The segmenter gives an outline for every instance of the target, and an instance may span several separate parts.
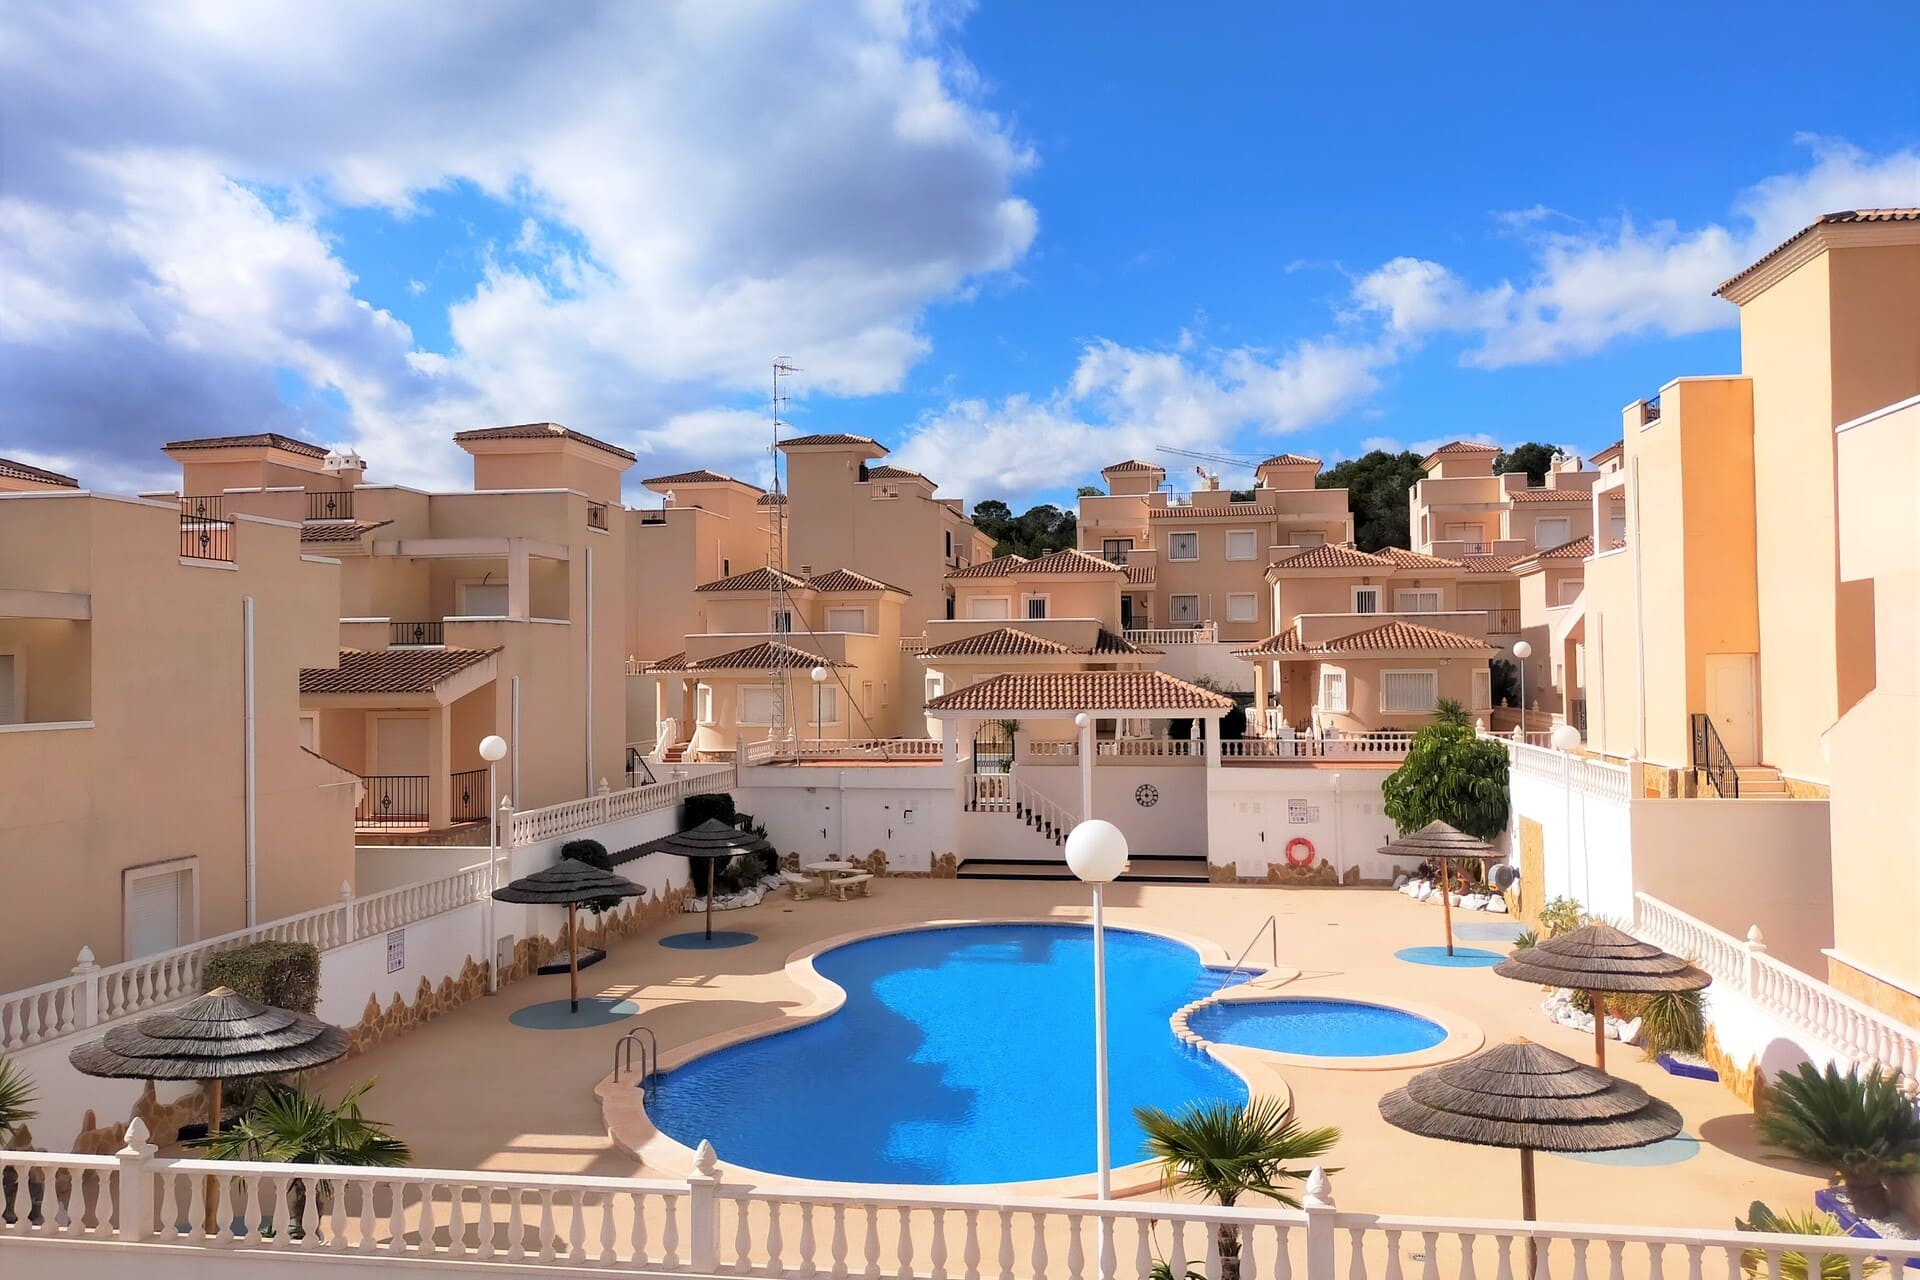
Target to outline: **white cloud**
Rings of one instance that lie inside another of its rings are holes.
[[[291,369],[344,401],[342,425],[388,478],[457,476],[450,430],[495,421],[554,418],[618,440],[659,446],[659,426],[763,384],[773,354],[797,357],[815,394],[861,394],[894,388],[925,351],[924,308],[1020,261],[1036,234],[1037,214],[1013,189],[1034,158],[978,100],[978,77],[948,47],[957,8],[895,0],[752,6],[709,3],[394,8],[377,3],[154,6],[128,1],[105,12],[49,3],[18,7],[0,44],[1,126],[9,170],[3,228],[31,233],[34,250],[12,254],[0,352],[17,408],[56,407],[46,432],[83,435],[100,465],[161,439],[145,397],[169,389],[161,418],[198,421],[195,431],[302,425],[273,395],[277,372]],[[404,326],[364,304],[323,227],[330,210],[374,204],[413,217],[423,196],[462,182],[524,213],[476,290],[451,305],[452,352],[417,353]]]
[[[1712,295],[1717,285],[1827,211],[1920,204],[1920,151],[1909,149],[1876,158],[1840,142],[1811,138],[1812,164],[1803,171],[1764,179],[1738,196],[1728,222],[1685,228],[1669,219],[1642,224],[1625,217],[1603,230],[1544,231],[1538,225],[1553,215],[1543,205],[1500,220],[1523,236],[1534,250],[1530,274],[1524,280],[1477,288],[1440,263],[1405,257],[1391,260],[1355,283],[1354,304],[1408,337],[1438,333],[1467,334],[1478,342],[1462,357],[1466,364],[1487,368],[1553,361],[1593,353],[1618,338],[1640,335],[1680,336],[1735,324],[1736,310]]]

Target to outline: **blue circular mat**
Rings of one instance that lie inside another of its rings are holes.
[[[687,950],[707,950],[733,948],[750,944],[757,941],[757,935],[745,932],[714,931],[710,939],[702,931],[667,936],[659,940],[659,945],[672,949]]]
[[[1683,1133],[1673,1138],[1642,1147],[1611,1151],[1583,1153],[1550,1153],[1568,1159],[1586,1163],[1622,1167],[1656,1167],[1682,1163],[1699,1154],[1702,1144],[1698,1138]]]
[[[639,1006],[632,1001],[598,997],[582,997],[578,1012],[571,1011],[569,1000],[563,999],[526,1006],[512,1013],[509,1022],[524,1029],[553,1030],[588,1028],[608,1025],[633,1016],[639,1012]]]
[[[1445,947],[1436,945],[1404,948],[1394,953],[1397,959],[1410,963],[1434,967],[1459,968],[1487,968],[1497,964],[1506,958],[1503,954],[1480,949],[1456,945],[1453,955],[1449,956]]]

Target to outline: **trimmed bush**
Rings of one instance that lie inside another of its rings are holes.
[[[684,802],[681,830],[690,830],[715,817],[730,826],[735,824],[736,810],[733,795],[724,793],[699,793],[688,796]]]
[[[267,1005],[312,1015],[317,1004],[320,969],[319,950],[311,944],[273,941],[263,941],[210,956],[203,969],[203,991],[222,986]]]
[[[560,849],[560,859],[577,861],[604,871],[614,871],[615,867],[611,856],[602,843],[592,839],[577,839],[566,842]],[[611,896],[592,900],[584,905],[596,915],[615,909],[619,906],[621,899]]]
[[[1238,740],[1245,737],[1248,724],[1247,710],[1237,704],[1223,715],[1219,722],[1219,733],[1222,740]]]

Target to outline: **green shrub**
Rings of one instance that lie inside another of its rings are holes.
[[[1576,900],[1563,896],[1554,898],[1542,906],[1538,914],[1538,923],[1549,938],[1569,932],[1591,922],[1583,906]]]
[[[729,793],[717,793],[699,793],[687,796],[683,806],[681,830],[690,830],[711,819],[717,819],[732,826],[737,818],[734,797]]]
[[[321,961],[317,947],[304,943],[264,941],[211,955],[203,969],[203,991],[224,986],[241,995],[268,1005],[308,1014],[313,1013],[317,1004]]]
[[[1804,1063],[1797,1071],[1779,1073],[1756,1120],[1762,1142],[1835,1170],[1857,1212],[1866,1217],[1887,1212],[1886,1178],[1920,1169],[1920,1103],[1902,1093],[1896,1076],[1874,1065],[1863,1078],[1857,1067],[1842,1075],[1832,1063],[1822,1071]]]
[[[1819,1210],[1776,1212],[1759,1200],[1750,1204],[1746,1220],[1736,1219],[1736,1229],[1748,1232],[1844,1238],[1848,1234],[1832,1215]],[[1836,1254],[1821,1254],[1819,1280],[1864,1280],[1885,1269],[1879,1259],[1863,1258],[1857,1275],[1853,1272],[1848,1257]],[[1778,1280],[1810,1280],[1806,1254],[1791,1251],[1780,1254]],[[1755,1278],[1774,1276],[1765,1253],[1756,1249],[1741,1252],[1740,1263],[1744,1275]]]
[[[1535,931],[1528,929],[1523,929],[1515,935],[1512,941],[1512,950],[1517,951],[1528,949],[1536,945],[1538,941],[1538,936]]]
[[[1472,721],[1458,701],[1441,700],[1432,721],[1415,732],[1404,763],[1382,781],[1383,809],[1401,834],[1411,833],[1438,819],[1482,840],[1494,840],[1506,827],[1509,810],[1508,762],[1505,748],[1497,741],[1478,738]]]
[[[1702,993],[1698,990],[1655,994],[1636,998],[1634,1012],[1618,1015],[1625,1017],[1637,1017],[1642,1020],[1641,1047],[1648,1058],[1656,1058],[1663,1053],[1679,1053],[1697,1057],[1704,1051],[1706,1026]]]
[[[1243,739],[1248,725],[1248,716],[1245,709],[1237,704],[1223,715],[1219,722],[1219,733],[1222,741]]]
[[[613,872],[615,868],[611,855],[600,841],[590,839],[574,839],[563,844],[560,850],[560,859],[577,861],[604,871]],[[616,909],[621,901],[618,897],[610,896],[592,900],[584,905],[596,915]]]

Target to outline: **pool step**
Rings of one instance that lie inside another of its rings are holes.
[[[956,875],[963,879],[1070,881],[1076,879],[1063,861],[1046,859],[982,859],[970,858],[960,862]],[[1127,882],[1184,884],[1207,883],[1209,877],[1207,859],[1201,855],[1133,858],[1121,880]]]

